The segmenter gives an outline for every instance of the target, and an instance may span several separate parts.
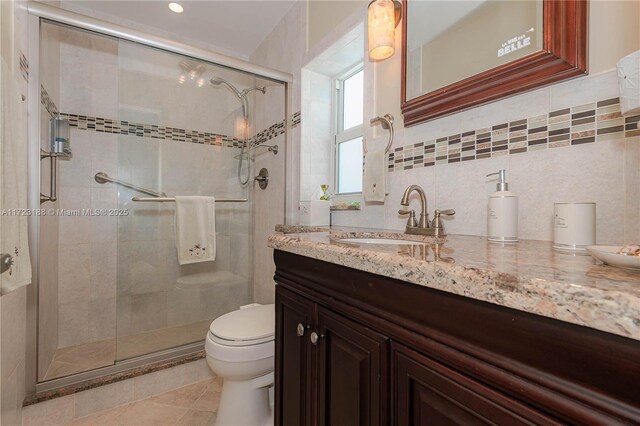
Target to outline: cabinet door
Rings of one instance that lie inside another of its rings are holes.
[[[394,397],[393,412],[394,425],[401,426],[410,425],[414,426],[485,425],[544,425],[560,423],[514,399],[474,380],[429,358],[394,343],[392,350],[392,377]]]
[[[371,426],[388,424],[388,339],[380,334],[321,307],[318,310],[318,321],[316,329],[319,336],[316,348],[319,352],[317,369],[318,379],[318,426]]]
[[[310,425],[312,418],[310,372],[310,364],[309,337],[313,314],[314,304],[301,296],[277,286],[276,291],[276,330],[275,334],[276,344],[275,386],[275,424],[281,426],[295,426]]]

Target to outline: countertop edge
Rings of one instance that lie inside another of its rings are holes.
[[[301,239],[295,234],[271,234],[268,239],[268,245],[272,248],[320,260],[462,296],[614,334],[640,341],[640,315],[635,313],[627,294],[622,292],[562,283],[562,291],[558,291],[558,283],[548,280],[524,278],[507,273],[440,262],[427,262],[409,257],[401,257],[392,254],[351,248],[338,245],[328,245]]]

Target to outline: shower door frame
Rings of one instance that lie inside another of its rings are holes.
[[[289,149],[290,136],[288,123],[291,112],[291,94],[290,85],[293,81],[293,75],[236,58],[170,40],[76,13],[33,1],[27,2],[29,49],[28,59],[30,66],[28,89],[28,206],[32,210],[41,209],[40,198],[40,153],[41,135],[40,122],[41,106],[40,83],[40,26],[42,21],[47,21],[116,38],[130,41],[146,46],[192,58],[247,73],[283,84],[284,90],[284,113],[286,122],[283,147],[285,176],[283,218],[288,217],[294,200],[287,195],[290,183],[287,176],[292,153]],[[27,307],[26,392],[30,394],[42,392],[67,386],[156,362],[188,355],[204,348],[204,342],[197,342],[121,361],[114,360],[113,365],[42,382],[38,382],[38,365],[39,351],[38,344],[39,322],[38,316],[39,272],[39,232],[40,222],[37,216],[31,215],[29,219],[29,241],[32,264],[32,285],[28,286]]]

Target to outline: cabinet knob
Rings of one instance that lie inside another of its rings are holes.
[[[312,332],[310,336],[310,340],[313,345],[317,345],[318,340],[324,337],[324,335],[319,335],[315,332]]]
[[[303,336],[305,332],[305,328],[303,324],[302,323],[298,323],[296,331],[296,333],[298,337],[302,337]]]

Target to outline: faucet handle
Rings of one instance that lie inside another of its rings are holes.
[[[417,227],[418,225],[417,221],[416,220],[415,211],[413,210],[400,210],[399,209],[398,214],[403,215],[409,215],[409,217],[407,223],[407,227]]]
[[[455,210],[452,209],[442,210],[443,211],[436,209],[434,213],[434,218],[437,217],[439,217],[441,215],[449,215],[447,216],[455,215]]]
[[[440,216],[443,215],[451,216],[455,214],[455,210],[451,209],[444,210],[440,210],[436,209],[434,213],[434,218],[432,222],[432,226],[433,228],[437,228],[444,229],[444,225],[441,221]]]

